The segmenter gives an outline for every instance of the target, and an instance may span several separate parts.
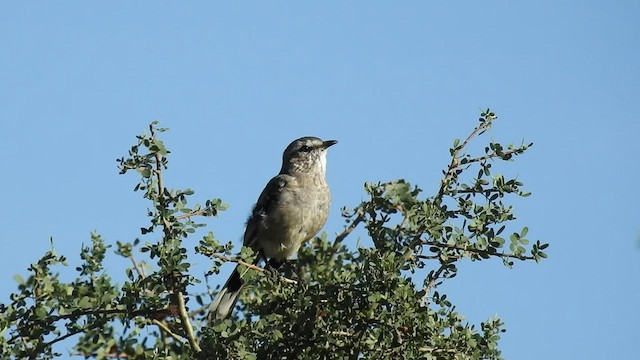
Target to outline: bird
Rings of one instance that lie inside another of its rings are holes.
[[[325,224],[328,217],[331,199],[329,188],[326,181],[327,149],[336,144],[336,140],[323,140],[317,137],[305,136],[291,142],[283,152],[281,169],[279,173],[269,181],[260,195],[247,221],[243,239],[243,245],[252,248],[256,255],[254,265],[264,259],[268,266],[276,270],[289,258],[297,253],[302,244],[314,237]],[[244,284],[240,272],[238,264],[209,307],[209,321],[225,319],[232,311]]]

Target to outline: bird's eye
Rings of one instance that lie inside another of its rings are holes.
[[[311,151],[311,148],[309,146],[305,145],[303,145],[300,149],[301,152],[307,152]]]

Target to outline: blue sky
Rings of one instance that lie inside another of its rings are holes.
[[[57,250],[77,262],[80,243],[88,243],[90,231],[96,230],[111,242],[132,240],[145,223],[146,203],[131,191],[136,178],[117,175],[116,161],[152,119],[171,129],[164,139],[173,152],[167,186],[194,189],[199,200],[220,197],[232,207],[219,218],[207,221],[218,238],[239,242],[247,214],[266,181],[279,170],[282,149],[293,139],[307,134],[341,141],[329,153],[328,178],[332,188],[333,210],[325,229],[332,235],[343,227],[338,208],[356,205],[364,197],[363,182],[404,178],[433,195],[448,158],[448,149],[455,138],[466,136],[475,125],[480,110],[490,106],[500,117],[484,141],[535,142],[534,147],[517,162],[497,167],[507,175],[517,175],[533,196],[514,202],[518,226],[529,226],[529,238],[550,242],[549,259],[541,264],[518,264],[510,271],[497,261],[463,264],[459,275],[444,287],[462,314],[477,323],[497,314],[508,324],[500,346],[509,359],[569,358],[582,359],[626,359],[637,356],[637,325],[640,321],[640,226],[637,205],[640,73],[640,3],[634,1],[528,2],[496,1],[316,2],[149,2],[113,1],[108,3],[70,2],[2,2],[0,6],[0,149],[4,156],[0,190],[4,205],[0,209],[0,297],[4,303],[15,286],[11,276],[21,273],[47,249],[52,236]],[[107,263],[117,279],[126,263],[111,256]]]

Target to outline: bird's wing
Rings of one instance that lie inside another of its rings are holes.
[[[256,204],[253,209],[252,213],[247,222],[243,241],[243,245],[251,247],[256,240],[256,235],[265,216],[270,213],[271,209],[279,203],[283,191],[286,186],[292,179],[291,175],[279,174],[270,180],[260,195]]]

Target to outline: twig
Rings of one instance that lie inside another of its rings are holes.
[[[77,328],[72,331],[71,331],[66,334],[52,340],[43,344],[45,348],[49,348],[53,345],[70,337],[85,331],[92,328],[93,327],[97,327],[95,323],[82,328]],[[105,322],[103,319],[98,326],[102,326]]]
[[[437,196],[434,201],[435,204],[439,204],[441,201],[445,191],[453,177],[454,170],[456,170],[460,165],[458,158],[460,152],[471,140],[474,137],[479,133],[484,130],[486,130],[487,126],[491,124],[491,120],[487,120],[478,125],[465,140],[462,144],[456,147],[452,156],[452,159],[444,179],[443,179]]]
[[[196,316],[197,315],[204,313],[209,307],[209,305],[204,305],[199,308],[195,310],[190,311],[189,313],[189,317],[192,318]]]
[[[477,249],[472,247],[465,246],[463,247],[444,243],[439,243],[431,241],[422,241],[421,244],[431,246],[456,250],[469,252],[476,253],[481,253],[486,250]],[[537,259],[534,256],[520,255],[508,253],[500,253],[496,252],[489,255],[496,256],[502,258],[510,258],[520,260],[533,260]],[[424,255],[418,255],[418,257],[422,257]]]
[[[403,219],[401,223],[398,226],[399,229],[404,229],[409,221],[410,221],[410,219],[407,215],[407,212],[405,208],[401,205],[398,205],[394,207],[396,208],[398,212],[402,213],[403,217]]]
[[[130,312],[126,310],[112,309],[96,309],[98,310],[76,311],[69,314],[59,315],[54,315],[52,314],[47,316],[46,320],[42,320],[38,321],[38,324],[49,324],[60,320],[71,319],[71,320],[76,319],[82,316],[99,315],[116,315],[120,314],[122,315],[127,314],[132,317],[141,316],[148,317],[160,315],[167,315],[171,314],[170,310],[166,309],[153,310],[141,309]],[[7,341],[11,342],[14,341],[21,336],[17,335]]]
[[[91,328],[91,326],[86,326],[88,327],[80,328],[76,329],[68,333],[50,341],[46,343],[44,343],[45,348],[51,346],[56,343],[64,340],[70,337],[85,331]]]
[[[428,260],[438,259],[440,257],[437,255],[415,255],[416,258]]]
[[[343,331],[332,331],[331,334],[332,335],[340,336],[351,337],[355,336],[355,334],[349,332]]]
[[[187,344],[187,340],[176,334],[171,331],[166,324],[158,320],[154,319],[153,318],[152,323],[157,326],[164,332],[182,344],[185,345]]]
[[[358,216],[344,229],[342,233],[338,234],[334,240],[330,255],[326,257],[332,261],[338,249],[338,245],[364,220],[365,214],[363,209],[357,209]]]
[[[441,264],[429,281],[429,282],[425,287],[424,289],[425,293],[422,297],[421,301],[426,304],[429,296],[429,294],[435,285],[435,284],[444,270],[447,268],[446,264]]]
[[[490,194],[495,193],[501,193],[501,191],[497,189],[493,188],[489,189],[483,189],[485,188],[479,189],[473,188],[469,188],[467,189],[459,189],[455,191],[459,194],[480,194],[488,197]]]
[[[457,353],[457,350],[453,349],[439,349],[431,347],[420,347],[418,350],[422,352],[427,352],[435,354],[442,353],[454,354]]]
[[[358,215],[344,231],[338,235],[337,235],[333,245],[335,247],[334,248],[346,238],[359,224],[361,222],[364,220],[364,211],[360,209],[358,211]]]
[[[197,216],[202,215],[206,213],[206,210],[204,209],[200,209],[202,210],[197,210],[175,217],[176,220],[181,220],[192,217],[193,216]]]
[[[431,290],[432,290],[443,271],[446,270],[448,263],[444,263],[437,269],[427,285],[424,287],[425,293],[421,300],[425,304]],[[448,244],[444,244],[430,241],[422,241],[421,244],[431,246],[442,248],[478,253],[484,252],[482,250],[466,246],[462,247]],[[521,260],[535,260],[534,256],[519,255],[506,253],[494,253],[490,255],[502,258],[511,258]],[[438,256],[424,255],[414,255],[418,258],[423,259],[431,259],[438,258]]]
[[[142,266],[137,262],[133,256],[133,255],[128,256],[128,257],[131,261],[136,271],[141,278],[146,278],[146,275]]]
[[[501,154],[494,153],[488,154],[476,158],[470,159],[465,160],[467,161],[462,162],[462,161],[458,162],[454,168],[453,169],[470,164],[477,162],[482,162],[482,161],[494,158],[500,157],[504,157],[515,154],[517,155],[523,151],[522,147],[517,149],[509,150],[501,153]]]
[[[199,353],[202,351],[196,338],[187,312],[184,298],[181,289],[179,287],[180,282],[173,279],[173,291],[177,303],[178,313],[181,321],[181,325],[187,336],[188,341],[191,348],[194,352]],[[155,151],[155,163],[156,167],[154,172],[157,180],[157,188],[158,196],[157,201],[162,209],[166,208],[166,204],[164,196],[164,191],[165,189],[163,184],[162,169],[163,156],[160,151]],[[158,212],[162,220],[163,231],[167,241],[171,236],[171,225],[168,218],[163,214],[162,210]],[[153,142],[156,140],[153,124],[150,124],[150,131]]]
[[[214,253],[210,253],[206,256],[217,258],[223,261],[236,263],[257,271],[262,272],[266,272],[267,270],[254,264],[248,263],[242,260],[226,257],[222,255]],[[279,276],[284,282],[292,284],[296,284],[299,283],[295,280],[287,278],[283,276]]]
[[[158,151],[154,152],[155,162],[155,168],[154,173],[156,177],[157,181],[157,185],[158,201],[162,209],[166,208],[165,204],[164,195],[164,189],[162,173],[162,162],[163,158],[162,154]],[[170,234],[170,229],[171,227],[167,218],[160,212],[160,216],[162,220],[164,233],[167,238]],[[153,124],[149,125],[152,140],[156,140]]]
[[[152,322],[155,325],[159,327],[162,332],[167,334],[175,340],[183,345],[187,345],[187,341],[180,336],[172,332],[165,323],[155,319],[153,319]],[[120,352],[116,349],[114,353],[113,349],[111,353],[104,355],[108,358],[128,358],[128,354],[124,353],[125,352]],[[97,354],[82,354],[85,358],[92,357],[97,357]]]
[[[444,243],[439,243],[431,241],[422,241],[421,244],[431,246],[461,251],[471,252],[477,254],[482,252],[485,250],[477,249],[472,247],[464,246],[463,247]],[[429,293],[444,270],[446,270],[448,262],[441,265],[430,280],[425,289],[425,293],[421,301],[426,302]],[[490,255],[502,258],[508,258],[522,260],[535,260],[535,256],[520,255],[505,253],[497,253],[497,252]],[[426,259],[433,259],[435,256],[425,255],[416,255],[417,258]]]

